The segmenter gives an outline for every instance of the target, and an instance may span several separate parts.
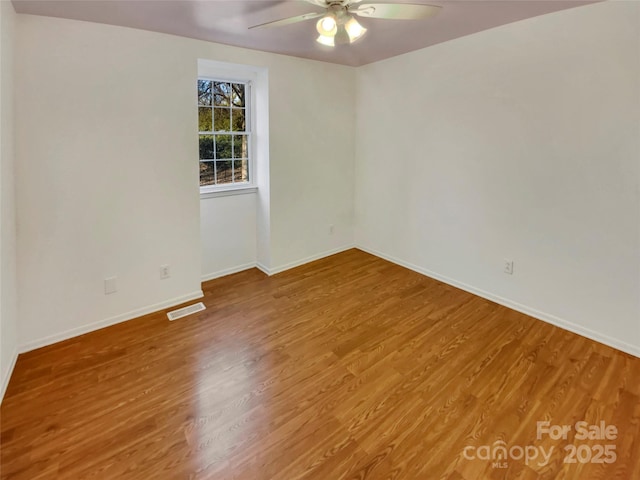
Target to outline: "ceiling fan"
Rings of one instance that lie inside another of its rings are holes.
[[[310,3],[323,8],[325,12],[318,13],[314,12],[269,22],[249,27],[251,29],[256,28],[275,27],[287,25],[321,17],[315,25],[319,35],[316,41],[324,45],[331,46],[352,43],[362,37],[367,29],[362,26],[353,15],[370,18],[408,20],[428,18],[438,13],[441,7],[429,5],[417,4],[373,3],[361,4],[361,0],[304,0]]]

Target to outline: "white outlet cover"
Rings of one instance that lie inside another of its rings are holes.
[[[504,259],[504,273],[511,274],[513,274],[513,260],[508,259]]]
[[[160,268],[160,278],[163,279],[169,278],[171,276],[170,267],[169,265],[161,265]]]
[[[112,294],[117,292],[117,277],[110,277],[104,279],[104,291],[105,295]]]

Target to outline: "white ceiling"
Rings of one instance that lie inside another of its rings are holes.
[[[148,30],[282,54],[353,66],[359,66],[512,22],[594,2],[577,0],[420,0],[402,1],[386,0],[386,3],[423,3],[444,7],[437,16],[424,20],[386,20],[363,18],[358,20],[368,29],[367,35],[354,44],[335,47],[324,47],[316,42],[315,20],[276,28],[247,30],[249,26],[309,12],[321,12],[322,9],[304,1],[264,0],[260,1],[194,0],[12,0],[16,12],[89,21]],[[377,0],[365,0],[367,4]]]

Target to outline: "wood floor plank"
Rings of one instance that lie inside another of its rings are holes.
[[[0,479],[249,480],[484,480],[488,479],[549,480],[637,480],[640,476],[640,359],[529,317],[354,249],[269,277],[254,269],[203,283],[205,311],[171,323],[159,312],[20,355],[0,410]],[[480,447],[499,445],[534,448],[552,452],[546,464],[513,457],[501,464],[477,454]],[[565,447],[581,446],[583,455],[606,443],[615,446],[615,463],[565,462]],[[619,434],[615,440],[576,439],[575,423],[616,425]],[[536,437],[538,421],[572,426],[566,438]],[[470,446],[476,457],[467,458]]]

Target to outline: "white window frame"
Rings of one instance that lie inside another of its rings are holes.
[[[198,60],[198,80],[207,80],[246,84],[249,91],[248,102],[245,113],[248,117],[248,141],[249,159],[248,163],[249,175],[249,183],[236,183],[200,186],[200,198],[207,198],[231,195],[248,194],[257,192],[256,173],[256,143],[255,139],[256,123],[256,114],[255,110],[256,100],[256,95],[253,84],[256,79],[255,70],[251,67],[207,60]],[[196,116],[197,114],[197,99],[196,95]],[[198,166],[200,161],[198,153]]]

